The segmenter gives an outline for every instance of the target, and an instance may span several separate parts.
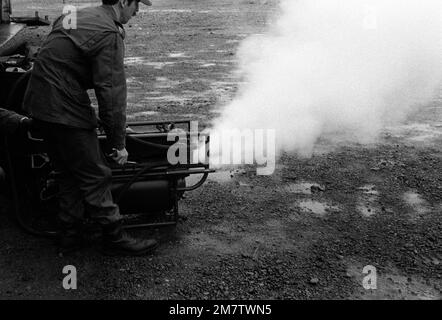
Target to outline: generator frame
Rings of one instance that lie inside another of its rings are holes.
[[[128,123],[127,146],[131,161],[123,166],[109,162],[109,166],[112,170],[112,192],[116,203],[120,205],[120,210],[126,222],[124,227],[129,229],[159,227],[176,225],[179,220],[179,201],[183,196],[185,192],[194,190],[202,186],[207,179],[209,174],[216,171],[209,168],[208,163],[191,163],[192,150],[196,147],[191,145],[190,132],[191,120],[179,120],[177,121],[155,121],[133,122]],[[40,236],[56,236],[58,231],[56,226],[41,226],[42,219],[54,219],[58,205],[57,194],[57,183],[60,173],[56,171],[48,155],[46,143],[39,133],[32,130],[22,134],[3,138],[0,148],[2,151],[3,165],[6,172],[13,209],[14,217],[22,228],[32,234]],[[170,146],[177,142],[167,138],[173,127],[185,126],[187,157],[188,162],[171,165],[167,159],[167,152]],[[192,185],[186,186],[185,178],[193,175],[202,175]],[[99,134],[98,138],[103,151],[106,143],[106,138],[105,134]],[[154,217],[156,221],[133,221],[141,218],[146,219]],[[131,190],[137,184],[141,184],[141,189]],[[209,145],[209,137],[206,135],[206,145]],[[153,201],[148,205],[146,197]],[[130,200],[124,200],[128,195]],[[150,191],[154,196],[149,195]]]

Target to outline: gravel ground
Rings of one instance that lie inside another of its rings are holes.
[[[442,98],[409,117],[404,125],[387,128],[377,143],[369,145],[337,144],[324,139],[319,142],[311,159],[286,154],[279,160],[275,174],[267,177],[257,176],[253,168],[221,169],[201,188],[191,193],[181,202],[181,213],[185,217],[176,228],[152,231],[162,244],[153,256],[138,258],[116,258],[104,257],[91,248],[66,257],[57,256],[51,242],[26,235],[7,218],[8,208],[4,206],[0,221],[0,299],[35,298],[110,299],[440,299],[442,295],[442,195],[441,144],[442,140]],[[277,11],[276,1],[198,0],[163,0],[138,15],[127,28],[127,66],[130,119],[166,119],[187,118],[196,119],[205,124],[217,114],[218,107],[233,99],[242,79],[235,71],[237,47],[241,40],[252,34],[262,33]],[[31,13],[36,10],[53,18],[61,9],[61,1],[22,1],[14,6],[17,13]],[[61,287],[63,265],[75,265],[78,272],[78,290],[66,291]],[[365,290],[362,285],[363,269],[367,264],[377,267],[378,290]]]

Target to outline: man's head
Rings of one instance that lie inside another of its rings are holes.
[[[140,2],[149,6],[152,5],[150,1],[151,0],[102,0],[103,4],[106,5],[112,5],[118,11],[120,23],[125,24],[134,16],[135,16],[139,9],[139,2]]]

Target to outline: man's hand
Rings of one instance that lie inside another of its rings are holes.
[[[125,148],[121,150],[113,149],[113,153],[111,155],[112,159],[117,163],[120,165],[123,165],[127,163],[128,157],[128,153],[126,149]]]
[[[26,134],[33,129],[33,126],[34,124],[32,119],[27,117],[22,117],[18,123],[17,132],[21,134]]]
[[[28,130],[32,128],[33,124],[33,120],[32,119],[27,117],[24,117],[20,119],[20,128],[24,130]]]

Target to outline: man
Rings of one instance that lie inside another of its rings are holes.
[[[95,112],[91,106],[87,90],[93,88],[97,97],[99,118],[106,134],[109,147],[109,153],[113,152],[113,159],[122,166],[127,162],[128,154],[125,147],[126,107],[126,81],[124,69],[124,26],[138,10],[139,2],[151,5],[149,0],[103,0],[103,6],[82,9],[77,12],[76,28],[70,28],[67,16],[62,16],[55,21],[51,32],[42,47],[34,65],[24,102],[24,107],[39,127],[45,131],[48,143],[51,148],[50,154],[57,168],[62,174],[59,197],[60,209],[59,218],[62,228],[60,246],[65,250],[76,249],[81,243],[81,234],[79,230],[83,220],[85,211],[103,227],[104,250],[109,254],[140,255],[150,252],[156,245],[155,239],[144,240],[132,238],[122,230],[119,208],[113,201],[111,193],[111,171],[102,155],[96,132],[97,122]]]

